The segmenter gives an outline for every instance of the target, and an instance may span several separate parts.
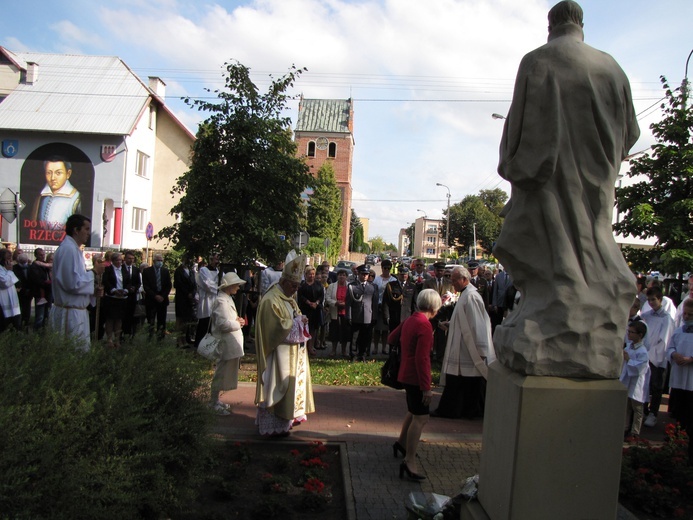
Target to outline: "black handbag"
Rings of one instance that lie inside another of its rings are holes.
[[[404,388],[403,384],[398,381],[398,374],[400,363],[400,342],[399,339],[395,345],[390,345],[389,356],[381,368],[381,383],[386,386],[396,389],[402,389]]]

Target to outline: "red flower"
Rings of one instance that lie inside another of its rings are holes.
[[[299,450],[295,449],[292,449],[290,452],[291,455],[296,456],[300,454]]]
[[[646,475],[646,474],[650,473],[651,470],[648,468],[638,468],[636,472],[638,474]]]
[[[322,493],[325,487],[324,483],[319,480],[320,479],[315,478],[311,478],[304,484],[304,488],[306,491],[318,494]]]
[[[264,473],[262,476],[263,479],[269,479],[273,478],[272,474],[270,473]]]

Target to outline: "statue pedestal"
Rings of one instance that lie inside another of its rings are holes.
[[[617,511],[626,399],[626,388],[617,380],[594,380],[551,377],[523,376],[496,362],[489,367],[479,485],[479,502],[462,510],[462,519],[520,520],[555,520],[559,518],[592,519],[615,519]]]

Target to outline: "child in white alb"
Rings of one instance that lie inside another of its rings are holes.
[[[689,439],[689,464],[693,464],[693,445],[690,441],[693,430],[693,299],[688,298],[684,301],[682,317],[683,325],[672,334],[666,353],[671,365],[670,377],[671,397],[676,403],[675,412],[675,417],[686,431]]]
[[[628,324],[627,332],[628,342],[623,351],[624,361],[620,380],[628,389],[628,401],[625,436],[639,437],[643,419],[644,404],[649,398],[649,391],[650,369],[648,352],[643,342],[647,332],[647,326],[644,321],[634,321]]]

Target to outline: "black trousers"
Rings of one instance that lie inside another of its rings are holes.
[[[457,376],[446,374],[446,384],[436,411],[439,416],[450,418],[459,418],[472,419],[478,417],[483,417],[485,404],[485,398],[486,382],[484,378],[480,376],[477,377]]]
[[[167,307],[167,301],[157,302],[153,300],[148,300],[146,303],[146,307],[147,321],[149,325],[149,337],[152,338],[154,334],[154,323],[156,318],[156,323],[157,339],[163,339],[165,335]]]
[[[372,340],[373,323],[364,324],[366,323],[352,323],[352,333],[359,333],[356,341],[357,353],[358,357],[365,357],[366,353],[370,351],[370,347]]]
[[[204,318],[199,318],[197,326],[194,347],[196,349],[208,330],[211,318],[211,316]]]

